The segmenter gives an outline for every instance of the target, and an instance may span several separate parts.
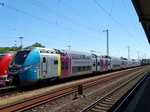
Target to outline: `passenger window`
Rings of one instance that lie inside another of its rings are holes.
[[[95,62],[94,61],[93,66],[96,66]]]
[[[4,57],[0,56],[0,60]]]
[[[80,72],[81,71],[81,67],[78,67],[78,72]]]
[[[83,71],[86,71],[86,69],[84,65],[82,68]]]
[[[100,62],[100,65],[103,66],[103,62]]]
[[[58,64],[58,61],[56,60],[55,59],[54,64]]]
[[[90,70],[90,66],[87,66],[87,70]]]
[[[43,57],[43,63],[46,63],[46,59],[47,58]]]
[[[68,69],[68,64],[69,63],[65,62],[65,69]]]
[[[63,61],[61,65],[62,69],[64,69],[64,65],[65,67],[64,63]]]
[[[109,65],[108,64],[108,62],[106,62],[105,66]]]

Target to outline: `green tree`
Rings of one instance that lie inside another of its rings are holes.
[[[16,51],[21,50],[22,46],[17,46],[19,47],[15,46],[11,46],[13,47],[0,47],[0,51]],[[35,43],[31,46],[36,47],[41,47],[45,48],[45,46],[41,45],[42,44],[35,42],[37,43]]]
[[[17,51],[21,49],[21,46],[17,47],[18,46],[14,46],[10,47],[0,47],[0,51]]]
[[[31,46],[36,47],[41,47],[45,48],[46,47],[40,44],[42,43],[36,43],[38,42],[35,43]]]

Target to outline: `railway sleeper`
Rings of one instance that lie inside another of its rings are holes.
[[[109,103],[105,103],[101,102],[100,104],[99,102],[99,106],[106,107],[110,107],[110,104]]]
[[[111,107],[107,106],[105,106],[95,105],[93,108],[100,110],[106,111],[107,110]]]
[[[115,97],[109,97],[106,99],[111,100],[114,102],[119,100],[119,98],[117,97],[113,98]]]
[[[106,106],[96,105],[95,107],[99,109],[100,109],[104,110],[108,108],[108,106]]]
[[[107,98],[103,101],[110,102],[114,102],[114,99],[111,99]]]
[[[111,100],[112,101],[108,100],[103,101],[104,104],[114,105],[115,103],[115,102]]]
[[[94,111],[95,112],[105,112],[106,110],[107,109],[100,108],[96,109],[98,108],[92,108],[92,110],[91,108],[92,112]],[[90,109],[89,112],[91,112]]]
[[[119,95],[120,97],[121,92],[119,91],[118,93],[114,94],[113,94],[109,97],[118,98]],[[123,93],[124,93],[124,92],[123,91]]]

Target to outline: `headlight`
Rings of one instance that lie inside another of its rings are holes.
[[[21,73],[25,72],[29,69],[31,68],[31,64],[30,66],[22,67],[19,71],[19,73]]]

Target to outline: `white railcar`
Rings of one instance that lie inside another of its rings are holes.
[[[122,60],[120,58],[112,57],[111,58],[111,70],[117,70],[121,69],[122,65]]]

